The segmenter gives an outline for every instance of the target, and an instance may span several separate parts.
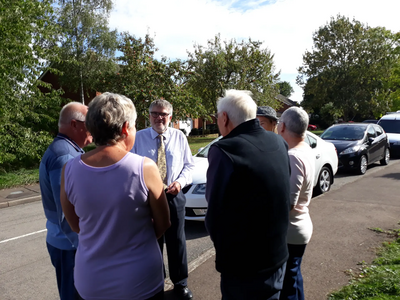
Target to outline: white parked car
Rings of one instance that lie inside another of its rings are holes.
[[[383,128],[387,135],[389,140],[391,156],[394,157],[399,157],[400,155],[400,111],[397,111],[397,112],[384,115],[378,122],[377,124],[381,126]]]
[[[186,214],[185,219],[188,220],[204,221],[205,216],[207,209],[207,202],[205,198],[206,184],[206,176],[208,165],[208,151],[211,145],[222,137],[219,137],[205,147],[200,149],[198,153],[194,156],[195,166],[192,185],[188,186],[183,189],[186,197]],[[331,143],[323,140],[316,135],[308,131],[307,131],[305,140],[312,148],[316,158],[316,175],[314,181],[314,195],[324,193],[328,191],[333,183],[338,166],[338,159],[335,146]]]

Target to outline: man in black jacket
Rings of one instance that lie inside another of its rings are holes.
[[[208,154],[209,166],[207,174],[206,198],[208,202],[208,209],[206,217],[206,226],[216,250],[216,268],[221,274],[221,292],[223,300],[240,299],[279,299],[280,291],[282,287],[286,262],[288,258],[286,239],[288,224],[289,207],[290,169],[287,144],[280,136],[272,132],[268,132],[261,127],[256,117],[257,106],[247,91],[227,90],[224,98],[220,98],[217,105],[217,121],[220,132],[223,138],[211,146]]]

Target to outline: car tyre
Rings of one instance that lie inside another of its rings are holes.
[[[365,174],[367,169],[368,163],[366,155],[362,155],[360,159],[359,169],[358,170],[358,174],[363,175]]]
[[[384,156],[380,162],[381,165],[388,165],[390,160],[390,152],[388,148],[386,148],[385,147]]]
[[[318,177],[318,182],[314,189],[314,196],[319,195],[325,193],[329,191],[331,186],[332,173],[330,169],[328,167],[324,166],[321,170]]]

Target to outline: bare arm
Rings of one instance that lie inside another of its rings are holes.
[[[67,221],[71,228],[74,232],[78,233],[80,232],[79,223],[79,217],[76,215],[74,206],[69,201],[65,191],[65,174],[64,176],[65,170],[65,164],[64,166],[61,173],[61,180],[60,197],[60,201],[64,215]]]
[[[171,226],[170,219],[169,209],[161,178],[157,167],[155,163],[150,158],[145,157],[143,171],[144,169],[144,179],[145,183],[149,190],[149,202],[154,224],[155,231],[157,238],[160,238],[169,227]]]

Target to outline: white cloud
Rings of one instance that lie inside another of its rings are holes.
[[[256,0],[251,1],[241,0],[226,0],[218,1],[196,0],[173,0],[169,1],[159,0],[115,0],[114,10],[110,17],[110,28],[116,28],[119,32],[128,31],[138,37],[143,37],[147,33],[155,36],[155,43],[159,50],[159,55],[163,55],[173,59],[178,58],[185,59],[187,55],[187,50],[192,51],[194,42],[203,46],[219,32],[223,40],[234,38],[238,40],[250,38],[264,42],[263,46],[268,48],[275,55],[274,60],[276,69],[281,71],[281,80],[289,80],[296,91],[291,98],[296,101],[302,101],[302,90],[296,85],[295,80],[297,69],[302,63],[302,56],[305,50],[312,50],[312,35],[319,27],[323,26],[333,17],[339,14],[355,19],[370,26],[381,26],[396,32],[400,31],[400,22],[398,22],[399,0],[383,0],[379,1],[363,0],[287,0],[268,1]]]

